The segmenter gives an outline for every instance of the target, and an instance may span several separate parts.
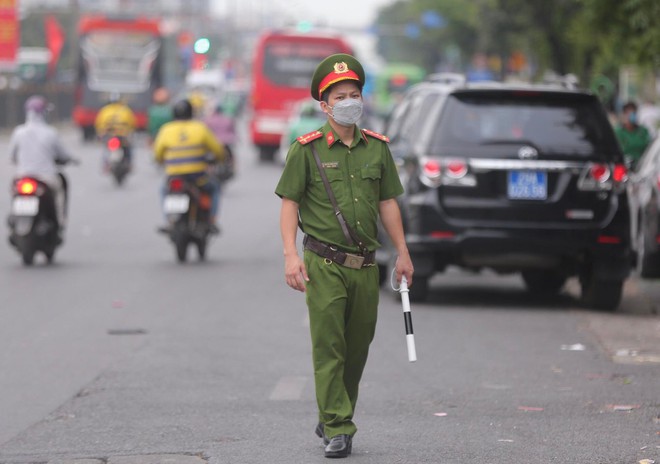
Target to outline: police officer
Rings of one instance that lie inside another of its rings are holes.
[[[354,57],[346,54],[336,54],[326,58],[317,67],[312,77],[311,93],[327,116],[327,123],[321,128],[298,138],[289,149],[285,167],[275,192],[282,200],[280,224],[284,248],[286,283],[294,289],[305,292],[309,313],[317,403],[319,414],[316,432],[325,441],[325,457],[347,457],[351,452],[353,435],[358,431],[353,419],[357,400],[359,383],[375,331],[379,293],[379,271],[374,260],[374,252],[380,245],[377,240],[377,220],[379,216],[398,253],[395,269],[398,282],[404,276],[412,283],[413,266],[405,242],[400,212],[395,198],[403,191],[385,136],[357,127],[363,104],[361,91],[365,81],[364,69]],[[317,153],[340,212],[350,230],[348,234],[338,219],[321,176],[313,150]],[[303,258],[299,256],[296,247],[298,220],[305,234]]]

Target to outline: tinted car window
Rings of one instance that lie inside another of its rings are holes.
[[[430,152],[441,153],[444,146],[484,146],[511,143],[522,143],[534,145],[540,152],[547,155],[558,154],[577,156],[612,153],[616,144],[613,134],[597,101],[588,97],[536,92],[521,93],[501,92],[473,92],[463,94],[457,93],[450,96],[440,117],[439,128],[432,140]]]

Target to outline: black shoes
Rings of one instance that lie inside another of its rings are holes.
[[[321,422],[319,422],[316,427],[315,429],[315,433],[318,437],[323,439],[323,441],[324,445],[328,445],[330,441],[325,435],[324,432],[324,424]]]
[[[351,454],[352,448],[352,437],[346,434],[343,434],[332,437],[329,442],[325,448],[325,457],[330,458],[344,458]]]

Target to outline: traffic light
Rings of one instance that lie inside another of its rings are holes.
[[[205,37],[201,37],[196,40],[193,45],[193,51],[192,68],[197,70],[201,69],[205,69],[209,67],[208,57],[208,53],[211,47],[211,43],[209,39]]]
[[[200,38],[195,41],[193,49],[195,53],[200,54],[205,54],[209,52],[211,45],[210,41],[207,37],[203,37],[201,38]]]

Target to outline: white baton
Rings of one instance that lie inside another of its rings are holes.
[[[408,353],[408,358],[410,362],[414,362],[417,360],[416,353],[413,329],[409,297],[409,291],[406,277],[403,275],[401,282],[399,291],[401,296],[406,332],[406,337]]]

